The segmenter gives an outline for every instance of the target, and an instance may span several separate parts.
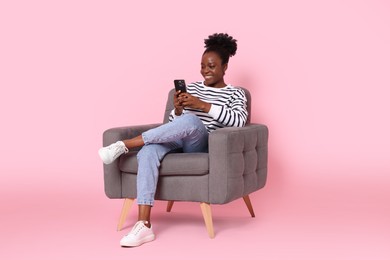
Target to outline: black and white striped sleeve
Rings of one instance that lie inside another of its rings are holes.
[[[212,104],[209,114],[217,121],[225,126],[231,127],[232,126],[237,127],[241,127],[245,125],[247,120],[248,114],[246,107],[246,102],[247,102],[246,98],[245,93],[242,89],[237,89],[231,96],[224,106]]]

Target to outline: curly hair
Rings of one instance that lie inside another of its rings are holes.
[[[222,64],[226,64],[229,62],[229,58],[235,55],[237,50],[237,40],[233,39],[233,37],[225,33],[214,33],[204,40],[206,51],[205,49],[204,53],[210,52],[214,52],[217,53],[220,57],[222,61]]]

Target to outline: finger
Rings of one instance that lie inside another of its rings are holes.
[[[191,104],[192,103],[188,100],[183,100],[181,103],[182,106],[190,106]]]

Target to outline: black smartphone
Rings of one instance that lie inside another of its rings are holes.
[[[185,80],[179,79],[175,80],[174,79],[175,90],[178,91],[179,91],[180,89],[181,93],[186,93],[187,91],[186,92],[186,87]]]

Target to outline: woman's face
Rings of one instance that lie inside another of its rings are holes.
[[[204,78],[204,84],[207,86],[219,88],[225,87],[226,85],[224,82],[224,75],[227,68],[227,64],[222,65],[222,61],[218,54],[214,52],[207,52],[203,54],[201,64],[201,74]]]

